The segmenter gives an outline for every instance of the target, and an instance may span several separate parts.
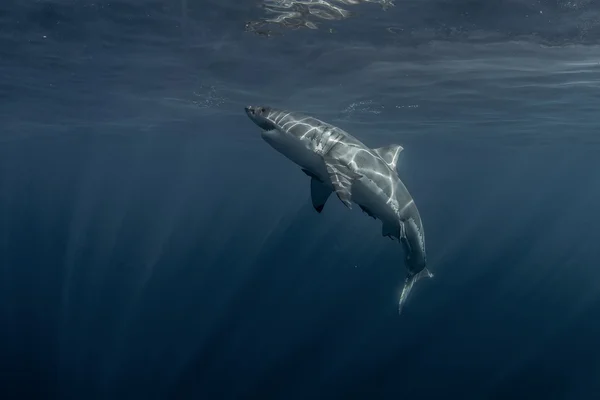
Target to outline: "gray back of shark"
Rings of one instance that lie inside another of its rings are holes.
[[[265,141],[300,167],[311,179],[311,197],[314,208],[320,213],[332,192],[350,209],[355,202],[368,215],[382,221],[382,235],[400,241],[404,249],[407,274],[399,301],[400,312],[415,282],[424,277],[433,277],[427,268],[424,231],[420,215],[412,196],[400,179],[396,170],[398,157],[403,148],[399,145],[391,145],[375,149],[370,148],[344,130],[312,117],[297,113],[265,107],[246,107],[246,113],[254,123],[263,129],[262,136]]]

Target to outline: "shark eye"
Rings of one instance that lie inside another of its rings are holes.
[[[265,113],[266,111],[267,110],[263,107],[261,107],[259,111],[261,112],[259,113]]]

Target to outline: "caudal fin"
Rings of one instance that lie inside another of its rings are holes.
[[[410,275],[406,277],[402,290],[399,301],[398,305],[398,309],[399,315],[402,311],[403,307],[406,302],[409,295],[413,287],[416,282],[423,278],[432,278],[434,275],[426,268],[414,275]]]

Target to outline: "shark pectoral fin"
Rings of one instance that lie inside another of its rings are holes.
[[[320,214],[322,210],[332,191],[330,187],[321,182],[317,179],[313,177],[311,180],[311,196],[312,204],[315,209]]]
[[[423,278],[433,278],[434,275],[426,268],[414,275],[409,274],[406,278],[401,292],[399,301],[398,306],[398,311],[400,315],[404,306],[413,287],[416,282]]]
[[[396,237],[400,237],[401,229],[400,224],[398,223],[393,224],[395,223],[388,222],[388,223],[384,222],[382,226],[382,236],[387,236],[391,238]]]
[[[320,179],[314,174],[308,170],[303,168],[301,170],[308,176],[312,178],[316,179],[320,181]]]
[[[351,203],[351,189],[353,181],[363,176],[353,171],[347,166],[337,160],[330,158],[325,158],[324,160],[327,170],[337,196],[348,208],[352,208]]]
[[[376,218],[374,214],[367,208],[361,205],[359,205],[362,211],[372,218]]]
[[[376,153],[394,170],[396,170],[398,158],[400,153],[403,149],[403,147],[396,144],[387,146],[373,149],[375,153]]]

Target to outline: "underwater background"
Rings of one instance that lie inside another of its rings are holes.
[[[382,0],[361,1],[339,0],[167,0],[75,1],[1,0],[0,11],[0,399],[599,399],[600,387],[600,3],[594,0]],[[416,201],[425,227],[429,267],[436,277],[417,283],[401,316],[396,309],[405,273],[401,245],[381,236],[381,224],[331,197],[321,215],[310,204],[309,177],[266,144],[243,110],[245,105],[265,105],[306,113],[342,128],[371,147],[402,144],[398,173]]]

